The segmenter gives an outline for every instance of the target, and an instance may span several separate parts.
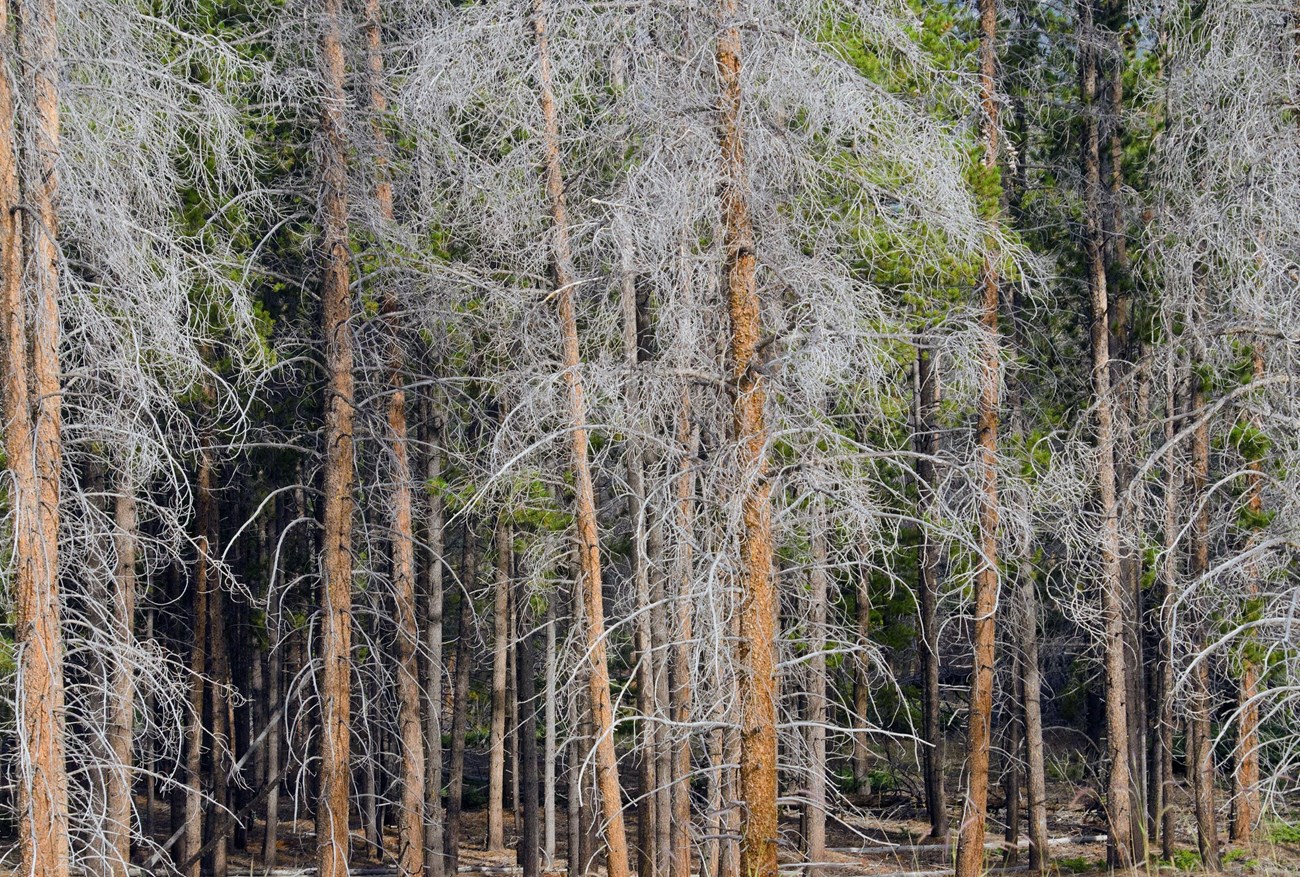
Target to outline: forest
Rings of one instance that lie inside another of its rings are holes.
[[[294,875],[436,877],[976,877],[999,872],[1300,874],[1300,3],[1264,0],[0,0],[0,873],[29,877]]]

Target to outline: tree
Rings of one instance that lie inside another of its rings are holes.
[[[342,6],[340,0],[324,0],[320,38],[320,53],[326,90],[319,123],[322,150],[320,172],[321,241],[321,337],[325,350],[325,360],[323,525],[321,567],[322,612],[319,632],[321,721],[320,734],[320,800],[316,808],[318,870],[321,877],[343,877],[348,871],[349,852],[351,639],[353,489],[355,478],[353,455],[354,399],[349,237],[347,148],[343,122],[345,64],[342,43]]]

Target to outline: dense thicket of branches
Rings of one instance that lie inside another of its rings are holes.
[[[232,856],[344,875],[368,859],[420,877],[453,877],[467,847],[515,853],[526,877],[554,868],[619,877],[776,877],[779,861],[823,874],[837,837],[878,838],[885,806],[923,816],[935,845],[956,844],[958,874],[981,874],[996,810],[1013,859],[1024,819],[1031,871],[1048,868],[1048,771],[1094,790],[1113,866],[1128,869],[1194,844],[1205,868],[1220,868],[1220,833],[1242,845],[1288,814],[1300,741],[1300,633],[1295,626],[1300,535],[1300,7],[1257,0],[1218,3],[996,0],[321,0],[1,0],[0,22],[0,370],[5,458],[0,799],[13,842],[3,862],[25,875],[228,874]]]

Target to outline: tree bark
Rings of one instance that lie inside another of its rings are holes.
[[[676,520],[679,544],[674,573],[676,585],[676,629],[673,646],[672,686],[670,707],[673,721],[681,729],[691,719],[691,694],[694,647],[694,622],[692,586],[693,576],[693,553],[691,537],[694,523],[694,467],[699,449],[699,427],[692,422],[690,388],[683,385],[676,424],[681,456],[675,479]],[[675,747],[672,782],[671,817],[672,832],[670,877],[690,877],[692,856],[691,829],[691,736],[689,732],[680,732]]]
[[[384,283],[380,305],[385,322],[389,384],[387,399],[387,420],[392,486],[392,516],[389,529],[397,634],[396,639],[399,766],[401,794],[398,811],[397,871],[405,877],[423,877],[425,868],[425,744],[421,720],[421,688],[416,655],[420,644],[415,586],[415,544],[412,514],[412,478],[407,439],[408,433],[403,351],[399,335],[400,305],[390,284]],[[383,89],[384,69],[381,27],[382,13],[379,0],[366,0],[364,10],[367,86],[376,173],[375,198],[381,223],[388,225],[395,221],[389,166],[389,147],[383,121],[389,105]]]
[[[68,781],[65,759],[64,679],[59,590],[59,514],[62,438],[57,228],[55,199],[60,141],[56,4],[51,0],[17,4],[19,97],[7,71],[0,75],[0,303],[3,326],[3,368],[4,444],[12,477],[10,504],[14,515],[12,592],[18,669],[17,710],[20,717],[20,765],[17,794],[20,867],[24,873],[63,877],[69,872]],[[14,109],[22,104],[34,130],[16,132]],[[22,155],[23,169],[19,169],[19,143],[32,144]],[[7,10],[0,13],[0,29],[8,31]]]
[[[811,864],[806,872],[809,877],[821,877],[824,870],[816,865],[826,860],[827,768],[826,726],[828,718],[828,681],[825,653],[827,644],[828,558],[826,523],[821,513],[814,520],[811,547],[809,634],[807,644],[809,659],[807,667],[809,682],[807,694],[807,742],[810,754],[808,795],[805,807],[805,838],[807,859]]]
[[[1104,660],[1108,764],[1107,805],[1110,863],[1121,870],[1130,870],[1140,857],[1132,830],[1127,692],[1128,682],[1125,648],[1127,629],[1125,610],[1126,602],[1121,574],[1109,346],[1109,310],[1101,212],[1102,184],[1100,173],[1097,104],[1098,66],[1095,41],[1093,0],[1078,0],[1079,24],[1079,68],[1083,118],[1082,172],[1084,187],[1084,246],[1092,313],[1090,330],[1096,427],[1095,442],[1099,453],[1098,476],[1099,507],[1102,519],[1101,548],[1101,597],[1105,629]]]
[[[1251,843],[1253,827],[1261,812],[1259,789],[1260,773],[1258,748],[1259,744],[1259,672],[1255,651],[1257,647],[1253,636],[1247,635],[1241,649],[1237,698],[1238,720],[1238,735],[1234,749],[1232,840],[1246,844]],[[1258,541],[1258,532],[1263,520],[1263,471],[1260,459],[1251,459],[1248,463],[1246,509],[1250,521],[1245,550],[1250,551]],[[1247,566],[1246,611],[1250,616],[1258,612],[1259,590],[1257,565],[1252,562]],[[1259,350],[1252,352],[1252,376],[1257,382],[1264,375],[1264,362]],[[1260,427],[1254,417],[1251,426]]]
[[[451,735],[450,768],[444,842],[446,851],[444,864],[446,873],[453,876],[457,873],[461,814],[463,806],[464,772],[470,675],[472,662],[471,633],[473,614],[471,595],[476,584],[478,565],[478,547],[473,522],[466,522],[463,532],[464,546],[463,581],[460,602],[455,661],[455,671]]]
[[[933,355],[929,349],[918,347],[914,386],[916,463],[920,512],[922,520],[918,553],[921,640],[919,650],[923,675],[923,767],[927,814],[930,822],[930,838],[947,844],[949,832],[948,806],[944,773],[946,742],[941,722],[941,702],[938,612],[939,592],[938,550],[930,530],[936,476],[934,460],[938,450],[934,419],[940,397],[939,378],[934,368]]]
[[[975,877],[982,872],[987,804],[995,648],[995,628],[1000,576],[997,553],[998,510],[997,455],[1001,379],[998,348],[999,279],[995,253],[987,253],[981,273],[982,301],[982,322],[987,333],[983,341],[981,391],[978,409],[979,478],[980,482],[978,537],[981,557],[976,560],[974,607],[974,673],[971,681],[967,752],[968,772],[968,792],[959,839],[956,864],[956,877]],[[988,172],[998,168],[998,102],[996,86],[997,46],[997,0],[979,0],[980,26],[981,137],[983,148],[982,163]]]
[[[1215,767],[1212,737],[1208,660],[1198,660],[1191,674],[1192,691],[1189,700],[1189,774],[1192,784],[1198,844],[1203,867],[1212,873],[1221,870],[1216,822],[1214,789]],[[1209,423],[1203,413],[1205,402],[1204,378],[1194,366],[1204,360],[1198,354],[1189,375],[1189,416],[1195,425],[1192,434],[1189,504],[1195,509],[1190,534],[1190,562],[1188,587],[1202,588],[1209,568],[1209,499],[1205,494],[1209,472]],[[1204,635],[1196,631],[1196,659],[1202,657]],[[1193,333],[1201,327],[1193,326]]]
[[[208,727],[211,745],[208,757],[210,803],[205,801],[206,835],[210,838],[216,836],[224,812],[230,808],[229,776],[233,761],[230,748],[231,730],[229,690],[231,682],[231,668],[226,624],[228,600],[214,569],[210,564],[206,606],[209,617],[206,628],[208,638],[207,667],[210,683],[206,686]],[[205,547],[210,556],[219,556],[219,515],[215,495],[210,493],[204,509],[205,518],[201,524],[204,530]],[[204,877],[226,877],[228,870],[228,838],[222,837],[203,858]]]
[[[427,553],[423,567],[425,608],[424,641],[425,683],[424,730],[426,775],[425,818],[425,860],[428,877],[444,877],[444,860],[442,786],[443,631],[444,573],[444,500],[439,484],[442,474],[442,415],[435,402],[430,398],[426,441],[425,482],[433,487],[430,494],[426,535]]]
[[[518,803],[522,818],[517,850],[517,860],[522,872],[522,877],[540,877],[540,849],[541,845],[538,796],[539,786],[536,734],[537,715],[534,619],[527,607],[526,594],[521,583],[516,594],[517,640],[515,651],[517,670],[517,689],[519,709],[519,725],[518,738],[520,799]]]
[[[555,867],[557,839],[556,835],[557,749],[557,666],[556,613],[553,594],[548,600],[545,622],[544,687],[543,712],[544,737],[543,772],[543,867],[549,870]]]
[[[724,273],[730,329],[729,371],[735,390],[730,440],[739,446],[742,527],[739,583],[739,630],[735,658],[739,676],[740,726],[739,799],[745,816],[741,825],[740,872],[748,877],[774,877],[777,873],[777,751],[776,600],[772,568],[773,554],[770,491],[766,455],[768,432],[765,410],[766,386],[758,367],[762,309],[757,290],[755,240],[750,211],[742,116],[742,48],[739,0],[720,0],[716,59],[720,90],[720,143]]]
[[[192,643],[190,653],[190,706],[189,726],[186,731],[184,834],[180,861],[190,861],[202,846],[203,834],[203,777],[202,772],[204,712],[207,664],[209,608],[212,586],[210,580],[208,531],[212,488],[212,470],[209,452],[206,447],[200,450],[196,483],[196,557],[191,592]],[[200,877],[201,862],[195,859],[185,871],[187,877]]]
[[[533,0],[533,21],[539,60],[538,75],[539,99],[545,123],[544,136],[546,186],[552,217],[552,265],[563,345],[562,360],[569,412],[580,587],[584,596],[584,628],[588,649],[590,710],[595,732],[595,771],[603,808],[608,877],[629,877],[628,855],[614,737],[614,722],[605,636],[601,560],[594,490],[588,455],[587,413],[581,365],[574,287],[577,281],[569,235],[569,224],[559,146],[560,130],[553,88],[548,32],[546,0]]]
[[[504,512],[499,517],[495,527],[496,573],[494,596],[494,620],[493,665],[491,696],[491,720],[489,744],[489,780],[487,826],[487,848],[491,851],[501,851],[505,849],[503,812],[507,691],[508,651],[511,634],[510,618],[511,556],[512,530]]]
[[[319,692],[321,715],[319,751],[320,795],[316,810],[317,877],[346,877],[350,847],[349,825],[352,553],[353,490],[355,479],[353,454],[354,392],[351,311],[347,147],[342,116],[346,104],[344,52],[342,46],[342,0],[323,0],[320,45],[324,91],[320,117],[321,161],[320,174],[322,231],[319,254],[323,264],[321,319],[325,354],[323,526],[321,568],[322,590],[319,651]]]

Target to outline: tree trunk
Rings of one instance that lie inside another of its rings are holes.
[[[105,735],[108,750],[112,755],[112,764],[107,776],[105,826],[106,877],[126,877],[131,860],[132,786],[132,752],[135,694],[133,669],[127,661],[118,658],[111,663],[112,681]],[[116,563],[112,618],[115,627],[114,640],[128,647],[133,642],[137,591],[137,561],[138,517],[134,485],[123,479],[119,481],[115,501],[115,523]]]
[[[185,830],[180,861],[192,860],[202,846],[203,836],[204,785],[202,771],[205,692],[208,661],[207,651],[210,640],[207,629],[210,617],[209,604],[213,591],[209,564],[210,548],[208,535],[211,518],[212,469],[209,450],[205,447],[199,451],[196,490],[196,557],[191,592],[192,643],[190,653],[190,723],[186,733],[185,774]],[[187,877],[200,877],[202,863],[195,859],[186,870]]]
[[[517,803],[522,815],[517,851],[517,860],[522,872],[522,877],[540,877],[540,837],[536,732],[537,709],[535,672],[534,621],[532,613],[527,610],[526,594],[521,583],[516,595],[517,641],[515,650],[519,717],[518,726],[519,779],[520,797]]]
[[[1189,775],[1193,788],[1198,845],[1204,869],[1214,872],[1221,870],[1215,812],[1215,766],[1212,737],[1208,663],[1208,659],[1197,661],[1191,675],[1192,690],[1189,700]],[[1208,418],[1204,417],[1205,390],[1203,377],[1194,366],[1189,373],[1189,417],[1195,425],[1192,434],[1189,502],[1195,510],[1190,533],[1190,563],[1188,588],[1203,588],[1209,568],[1209,501],[1205,494],[1209,472],[1209,433]],[[1195,657],[1202,658],[1204,635],[1196,631]],[[1197,344],[1197,363],[1203,361]],[[1204,304],[1198,300],[1198,312]],[[1198,331],[1201,326],[1195,325],[1192,332]]]
[[[1166,451],[1164,456],[1162,477],[1164,497],[1162,561],[1159,572],[1154,624],[1158,636],[1157,737],[1159,752],[1157,771],[1159,792],[1155,818],[1160,827],[1161,857],[1172,861],[1175,849],[1175,814],[1172,806],[1174,789],[1173,768],[1173,703],[1172,696],[1174,681],[1172,627],[1172,601],[1178,585],[1179,479],[1174,440],[1180,426],[1181,403],[1176,390],[1177,382],[1174,363],[1170,360],[1166,373],[1166,413],[1164,435]]]
[[[269,713],[280,706],[283,657],[279,614],[276,610],[269,619],[268,632],[273,647],[269,655],[266,688]],[[275,780],[267,794],[265,806],[265,826],[261,854],[261,866],[269,870],[275,867],[278,850],[278,826],[280,781]],[[278,777],[280,772],[281,724],[283,720],[272,719],[268,731],[268,738],[264,746],[266,754],[266,774],[268,778]],[[275,600],[270,605],[277,605]]]
[[[1131,869],[1139,857],[1132,831],[1127,692],[1125,595],[1121,576],[1109,346],[1109,310],[1101,212],[1102,184],[1100,175],[1097,106],[1097,61],[1093,20],[1093,0],[1078,0],[1080,90],[1083,106],[1083,143],[1081,158],[1084,193],[1084,245],[1091,304],[1091,346],[1096,425],[1095,443],[1099,453],[1098,476],[1099,503],[1102,520],[1101,593],[1105,630],[1104,661],[1108,774],[1107,799],[1111,864],[1122,870]]]
[[[320,675],[318,686],[321,714],[319,755],[321,791],[316,811],[317,877],[346,877],[349,853],[351,618],[353,488],[355,480],[353,453],[354,393],[351,311],[347,151],[342,114],[347,102],[342,32],[343,0],[323,0],[320,45],[324,91],[320,117],[321,250],[323,269],[321,311],[327,381],[325,392],[323,522],[321,568],[322,590],[319,651]]]
[[[206,687],[208,716],[211,744],[208,760],[210,801],[205,802],[206,833],[209,838],[217,837],[224,811],[229,810],[230,800],[229,778],[233,761],[230,748],[231,731],[229,694],[231,679],[231,669],[226,624],[228,600],[214,569],[210,566],[206,606],[209,617],[206,628],[208,638],[207,666],[210,682]],[[203,859],[203,871],[206,877],[226,877],[228,870],[228,840],[222,836]],[[204,535],[206,551],[212,556],[219,556],[219,515],[215,496],[210,494],[205,508]]]
[[[587,413],[582,377],[574,287],[576,282],[559,148],[560,132],[553,90],[547,26],[547,0],[533,0],[534,27],[538,53],[539,99],[545,123],[544,134],[546,185],[554,227],[552,231],[553,268],[563,348],[562,360],[569,412],[580,586],[584,596],[584,628],[588,648],[590,709],[595,731],[595,771],[603,808],[608,877],[629,877],[628,857],[613,728],[613,714],[605,636],[601,562],[594,490],[588,455]]]
[[[399,763],[401,796],[398,811],[397,871],[405,877],[423,877],[425,866],[425,746],[421,717],[421,681],[418,675],[417,651],[420,644],[415,586],[415,543],[412,516],[412,476],[407,443],[407,417],[403,351],[399,335],[399,303],[390,284],[384,283],[380,306],[385,319],[389,381],[387,420],[392,486],[392,516],[389,527],[396,628],[397,691]],[[381,37],[382,14],[379,0],[365,0],[364,24],[371,135],[374,142],[376,173],[375,198],[381,222],[386,225],[394,221],[393,196],[389,175],[389,148],[384,128],[387,100],[383,90],[384,67]]]
[[[543,771],[543,867],[549,870],[555,868],[556,851],[557,732],[556,700],[557,696],[557,668],[556,615],[553,595],[548,601],[545,622],[545,674],[543,708],[544,740]]]
[[[691,693],[694,647],[694,622],[692,586],[693,576],[693,555],[691,537],[694,524],[694,465],[698,455],[700,438],[698,426],[693,424],[690,409],[691,398],[689,386],[683,386],[677,418],[677,437],[682,453],[675,479],[676,520],[679,544],[675,572],[676,629],[673,639],[671,710],[673,722],[682,729],[691,719]],[[691,733],[680,730],[673,761],[671,816],[672,833],[670,877],[690,877],[692,856],[691,829]]]
[[[443,617],[444,497],[437,486],[442,476],[442,416],[432,398],[428,403],[429,417],[425,444],[427,448],[425,482],[435,486],[430,495],[426,533],[427,554],[423,567],[425,604],[424,653],[425,726],[424,731],[426,776],[425,801],[425,860],[428,877],[444,877],[444,859],[442,791]]]
[[[766,455],[768,432],[765,410],[766,388],[760,372],[761,304],[757,293],[755,241],[750,211],[742,116],[742,48],[739,0],[719,0],[720,28],[716,49],[720,91],[721,191],[725,282],[730,328],[730,378],[736,388],[730,439],[739,446],[742,522],[739,586],[739,632],[735,657],[739,681],[740,721],[739,801],[745,815],[741,826],[740,871],[746,877],[774,877],[777,873],[777,751],[776,600],[772,567],[773,553],[770,491]]]
[[[987,253],[981,273],[982,299],[982,322],[986,331],[982,356],[983,369],[978,414],[980,496],[979,501],[979,545],[981,557],[976,560],[974,607],[974,672],[971,684],[967,751],[968,791],[958,846],[956,869],[957,877],[975,877],[982,872],[987,802],[995,653],[995,627],[1000,575],[997,556],[998,518],[997,449],[1001,379],[998,348],[999,279],[995,253]],[[997,0],[979,0],[980,28],[981,135],[984,167],[991,172],[998,167],[998,101],[996,89]]]
[[[495,528],[496,572],[494,596],[494,613],[493,668],[491,694],[491,720],[489,744],[489,775],[487,829],[487,848],[491,851],[505,850],[503,813],[504,803],[504,783],[508,654],[511,628],[509,624],[510,606],[512,530],[504,512],[499,517]]]
[[[861,731],[852,735],[852,767],[855,788],[861,793],[869,792],[871,763],[870,734],[865,730],[870,710],[870,684],[868,654],[864,651],[853,660],[853,714],[851,725],[863,727]],[[856,632],[859,648],[865,650],[869,647],[871,627],[871,578],[870,567],[867,561],[868,547],[863,545],[862,550],[861,566],[855,577],[855,602],[854,607]]]
[[[478,564],[478,548],[473,522],[466,522],[463,532],[464,544],[463,585],[460,597],[455,663],[454,693],[451,732],[450,770],[444,840],[446,853],[444,865],[446,875],[456,875],[458,866],[460,817],[463,805],[464,773],[470,675],[472,658],[471,628],[473,624],[473,609],[470,595],[476,585]]]
[[[940,397],[939,380],[930,350],[918,347],[915,374],[915,443],[918,456],[916,463],[920,511],[922,522],[918,551],[921,641],[919,650],[923,674],[923,767],[927,814],[930,822],[930,837],[936,841],[949,842],[948,807],[944,774],[946,747],[945,733],[941,725],[941,701],[938,608],[939,596],[939,565],[938,550],[930,530],[934,498],[935,472],[934,458],[938,450],[934,419]]]
[[[1245,844],[1251,843],[1253,826],[1262,811],[1259,790],[1260,772],[1258,748],[1259,702],[1259,671],[1256,658],[1257,647],[1253,635],[1247,635],[1240,651],[1240,676],[1238,682],[1238,734],[1234,751],[1232,840]],[[1263,521],[1263,471],[1260,459],[1250,459],[1248,464],[1246,508],[1250,523],[1244,550],[1250,551],[1258,541],[1258,531]],[[1258,567],[1252,561],[1247,568],[1246,604],[1248,613],[1256,612],[1255,604],[1259,601]],[[1252,355],[1252,378],[1257,381],[1264,375],[1264,360],[1256,349]],[[1252,419],[1252,425],[1258,428],[1259,424]]]
[[[18,653],[17,711],[20,718],[20,765],[17,794],[20,868],[24,873],[63,877],[69,873],[68,782],[65,754],[64,681],[59,588],[60,477],[62,468],[60,345],[61,328],[58,306],[57,218],[54,205],[60,144],[56,5],[52,0],[17,4],[18,57],[21,95],[16,99],[8,71],[0,74],[0,295],[0,317],[3,321],[3,368],[4,444],[12,481],[9,503],[14,521],[12,566],[13,634]],[[22,104],[37,130],[14,130],[14,108]],[[32,144],[22,155],[24,166],[20,176],[18,143]],[[0,11],[0,29],[8,33],[7,11]]]
[[[808,648],[807,739],[810,755],[808,792],[805,807],[805,830],[806,852],[810,865],[806,872],[809,877],[821,877],[823,870],[815,865],[826,860],[827,756],[826,726],[828,717],[828,683],[825,653],[827,645],[828,557],[826,523],[820,512],[814,520],[811,538],[810,600]]]

